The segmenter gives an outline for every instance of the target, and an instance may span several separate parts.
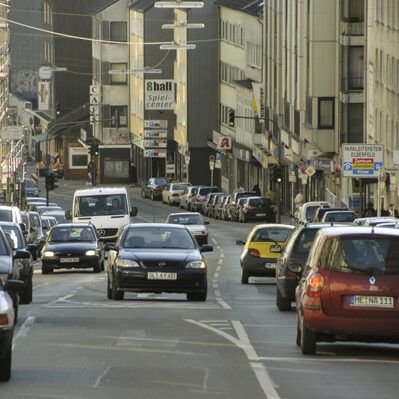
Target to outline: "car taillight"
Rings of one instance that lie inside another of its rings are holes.
[[[199,202],[200,202],[201,198],[199,195],[196,197],[196,201]]]
[[[161,188],[158,186],[156,188],[155,186],[155,191],[160,191]]]
[[[260,253],[257,249],[253,248],[250,248],[249,250],[249,254],[256,257],[260,257]]]
[[[191,193],[188,197],[188,198],[192,198],[192,194]]]
[[[245,208],[247,210],[249,210],[253,208],[249,205],[246,205]]]
[[[318,273],[315,273],[310,277],[310,281],[307,290],[307,295],[311,297],[320,297],[320,293],[324,285],[324,276]]]

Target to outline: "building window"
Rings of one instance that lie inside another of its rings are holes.
[[[127,111],[128,107],[126,106],[111,106],[111,127],[127,127],[128,125]]]
[[[113,41],[126,42],[127,40],[127,23],[125,22],[111,22],[110,25],[110,40]]]
[[[68,149],[69,161],[69,169],[87,169],[88,161],[88,151],[86,148],[78,147],[69,147]]]
[[[319,105],[318,110],[319,108],[318,117],[319,122],[318,125],[319,129],[333,129],[334,127],[334,98],[319,98]]]
[[[125,73],[119,73],[115,74],[111,74],[111,84],[116,85],[126,85],[127,83],[127,74]],[[113,71],[126,71],[127,69],[127,63],[111,63],[110,66],[110,70]]]

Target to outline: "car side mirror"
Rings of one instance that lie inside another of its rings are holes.
[[[236,243],[236,245],[242,245],[240,246],[245,245],[245,242],[241,240],[237,240]]]
[[[132,207],[132,209],[130,213],[131,216],[137,216],[138,212],[138,208],[136,207]]]
[[[14,258],[19,259],[29,259],[31,255],[27,250],[17,250],[15,253]]]
[[[281,253],[282,249],[280,245],[271,245],[270,248],[270,252],[273,253]]]
[[[208,221],[204,221],[204,225],[208,225],[211,223]]]
[[[117,251],[120,249],[114,244],[116,243],[106,243],[104,249],[106,250],[104,251],[109,251],[114,250],[112,251]]]
[[[27,249],[33,256],[36,253],[37,249],[37,245],[35,244],[29,243],[31,244],[27,244]]]
[[[23,233],[27,233],[26,226],[24,223],[19,223],[19,225]]]
[[[302,272],[302,266],[299,264],[293,263],[289,265],[288,268],[289,271],[298,275],[300,275]]]
[[[65,213],[65,219],[68,220],[72,220],[71,210],[70,212],[70,210],[66,210]]]
[[[24,282],[19,280],[15,280],[11,279],[12,280],[7,280],[5,283],[5,288],[7,292],[22,292],[24,289]]]
[[[200,247],[200,252],[212,252],[213,250],[213,246],[205,244]]]

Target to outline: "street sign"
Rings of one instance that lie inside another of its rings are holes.
[[[209,164],[209,166],[210,170],[214,170],[215,164],[215,162],[214,161],[210,161]]]
[[[145,140],[143,141],[145,149],[146,148],[167,148],[167,140]]]
[[[186,150],[184,155],[186,156],[184,157],[190,157],[190,151],[188,150]]]
[[[144,138],[148,138],[152,139],[157,138],[167,138],[167,130],[145,130],[144,133]]]
[[[21,126],[5,126],[1,128],[2,138],[4,140],[20,140],[22,139],[23,131],[23,127]]]
[[[144,128],[161,128],[166,129],[168,126],[168,121],[166,120],[145,120],[144,123]]]
[[[212,162],[216,161],[215,160],[215,156],[214,155],[210,155],[209,157],[209,161]]]
[[[382,144],[342,144],[343,174],[344,177],[353,177],[362,178],[379,177],[381,168],[383,167],[383,152],[384,148]]]
[[[176,170],[175,164],[167,164],[166,167],[166,173],[169,174],[174,174]]]
[[[220,153],[216,153],[216,161],[220,161],[222,158],[222,154]]]
[[[215,162],[215,168],[220,169],[221,169],[222,165],[221,162],[222,161],[217,159]]]
[[[312,176],[316,173],[316,170],[312,167],[308,167],[307,169],[306,167],[305,173],[309,176],[311,177]]]
[[[295,170],[295,163],[291,162],[289,166],[291,172],[294,172]]]
[[[288,176],[289,182],[294,183],[296,182],[296,176],[294,175],[290,175]]]
[[[38,184],[39,178],[37,174],[33,173],[30,175],[30,176],[32,180],[33,180],[35,184]]]
[[[144,157],[159,158],[166,158],[167,152],[167,150],[165,149],[155,149],[151,150],[144,150]]]

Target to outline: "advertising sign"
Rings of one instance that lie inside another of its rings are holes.
[[[20,140],[22,139],[23,131],[23,127],[21,126],[6,126],[1,128],[2,140]]]
[[[215,131],[213,131],[213,143],[216,144],[217,149],[220,150],[231,150],[231,138],[228,136],[223,135]]]
[[[157,128],[166,129],[168,126],[168,121],[166,120],[145,120],[144,123],[144,128]]]
[[[379,177],[380,170],[383,166],[383,144],[342,144],[343,170],[343,177],[355,177],[360,178],[365,177],[369,178],[374,177]]]
[[[254,96],[254,109],[260,119],[265,117],[264,92],[264,87],[263,83],[259,83],[253,82],[252,84]]]
[[[160,79],[156,80],[150,79],[145,79],[145,110],[174,110],[175,89],[175,85],[173,80]]]
[[[165,149],[155,149],[151,150],[147,149],[149,150],[144,150],[144,157],[159,158],[166,158],[167,154],[167,150]]]
[[[41,110],[49,110],[50,96],[50,82],[46,81],[40,81],[38,84],[38,109]]]
[[[167,148],[167,140],[145,140],[143,141],[145,149],[146,148]]]
[[[145,130],[144,133],[144,138],[167,138],[167,130]]]

